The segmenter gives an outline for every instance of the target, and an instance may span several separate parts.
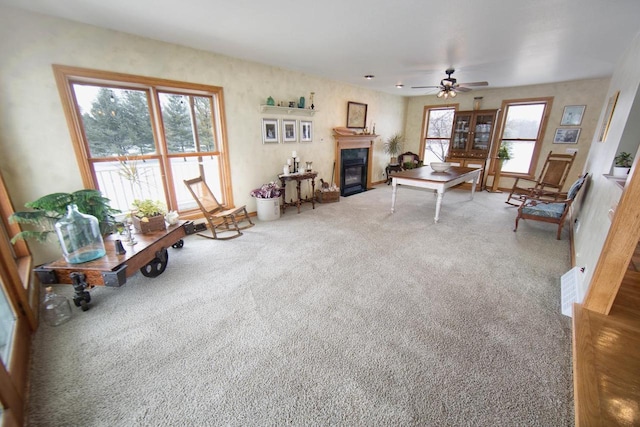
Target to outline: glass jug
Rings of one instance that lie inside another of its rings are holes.
[[[93,260],[104,256],[106,252],[98,221],[96,217],[79,212],[75,204],[67,205],[67,215],[56,222],[55,227],[62,249],[65,260],[69,263],[77,264]]]

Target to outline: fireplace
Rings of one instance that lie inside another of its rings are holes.
[[[365,191],[372,188],[372,162],[373,144],[378,135],[352,134],[346,134],[342,132],[338,132],[334,129],[334,137],[336,141],[335,152],[335,160],[334,169],[335,181],[340,187],[340,192],[341,196],[347,196]]]
[[[341,161],[341,179],[340,184],[341,192],[341,196],[348,196],[362,192],[367,190],[367,172],[368,148],[357,148],[355,149],[348,149],[342,150]]]

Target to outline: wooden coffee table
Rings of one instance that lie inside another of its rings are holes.
[[[168,226],[166,230],[155,231],[143,234],[134,232],[135,246],[122,242],[126,252],[123,254],[116,254],[115,241],[123,237],[116,234],[111,235],[104,239],[106,254],[101,258],[84,263],[76,264],[67,263],[65,259],[61,258],[53,262],[36,267],[34,271],[42,284],[72,284],[76,292],[74,303],[86,312],[90,298],[86,289],[98,286],[118,287],[126,283],[126,278],[131,276],[139,270],[147,277],[156,277],[163,273],[168,263],[167,247],[180,248],[185,244],[182,239],[185,235],[195,233],[195,228],[193,222],[178,221],[175,225]]]

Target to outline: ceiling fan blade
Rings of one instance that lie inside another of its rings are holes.
[[[410,88],[416,89],[433,88],[440,88],[440,86],[415,86]]]
[[[472,90],[473,89],[461,86],[458,86],[454,88],[455,91],[460,92],[467,92]]]
[[[488,82],[484,81],[480,82],[478,82],[462,83],[458,84],[461,86],[471,87],[484,86],[488,86],[489,84]]]

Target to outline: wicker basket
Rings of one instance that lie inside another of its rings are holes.
[[[320,203],[324,203],[339,202],[340,198],[340,192],[338,191],[326,191],[316,190],[316,201]]]
[[[146,233],[154,231],[166,230],[166,226],[164,216],[158,215],[152,217],[148,217],[148,222],[141,221],[137,216],[133,215],[133,223],[135,230],[141,233]]]

